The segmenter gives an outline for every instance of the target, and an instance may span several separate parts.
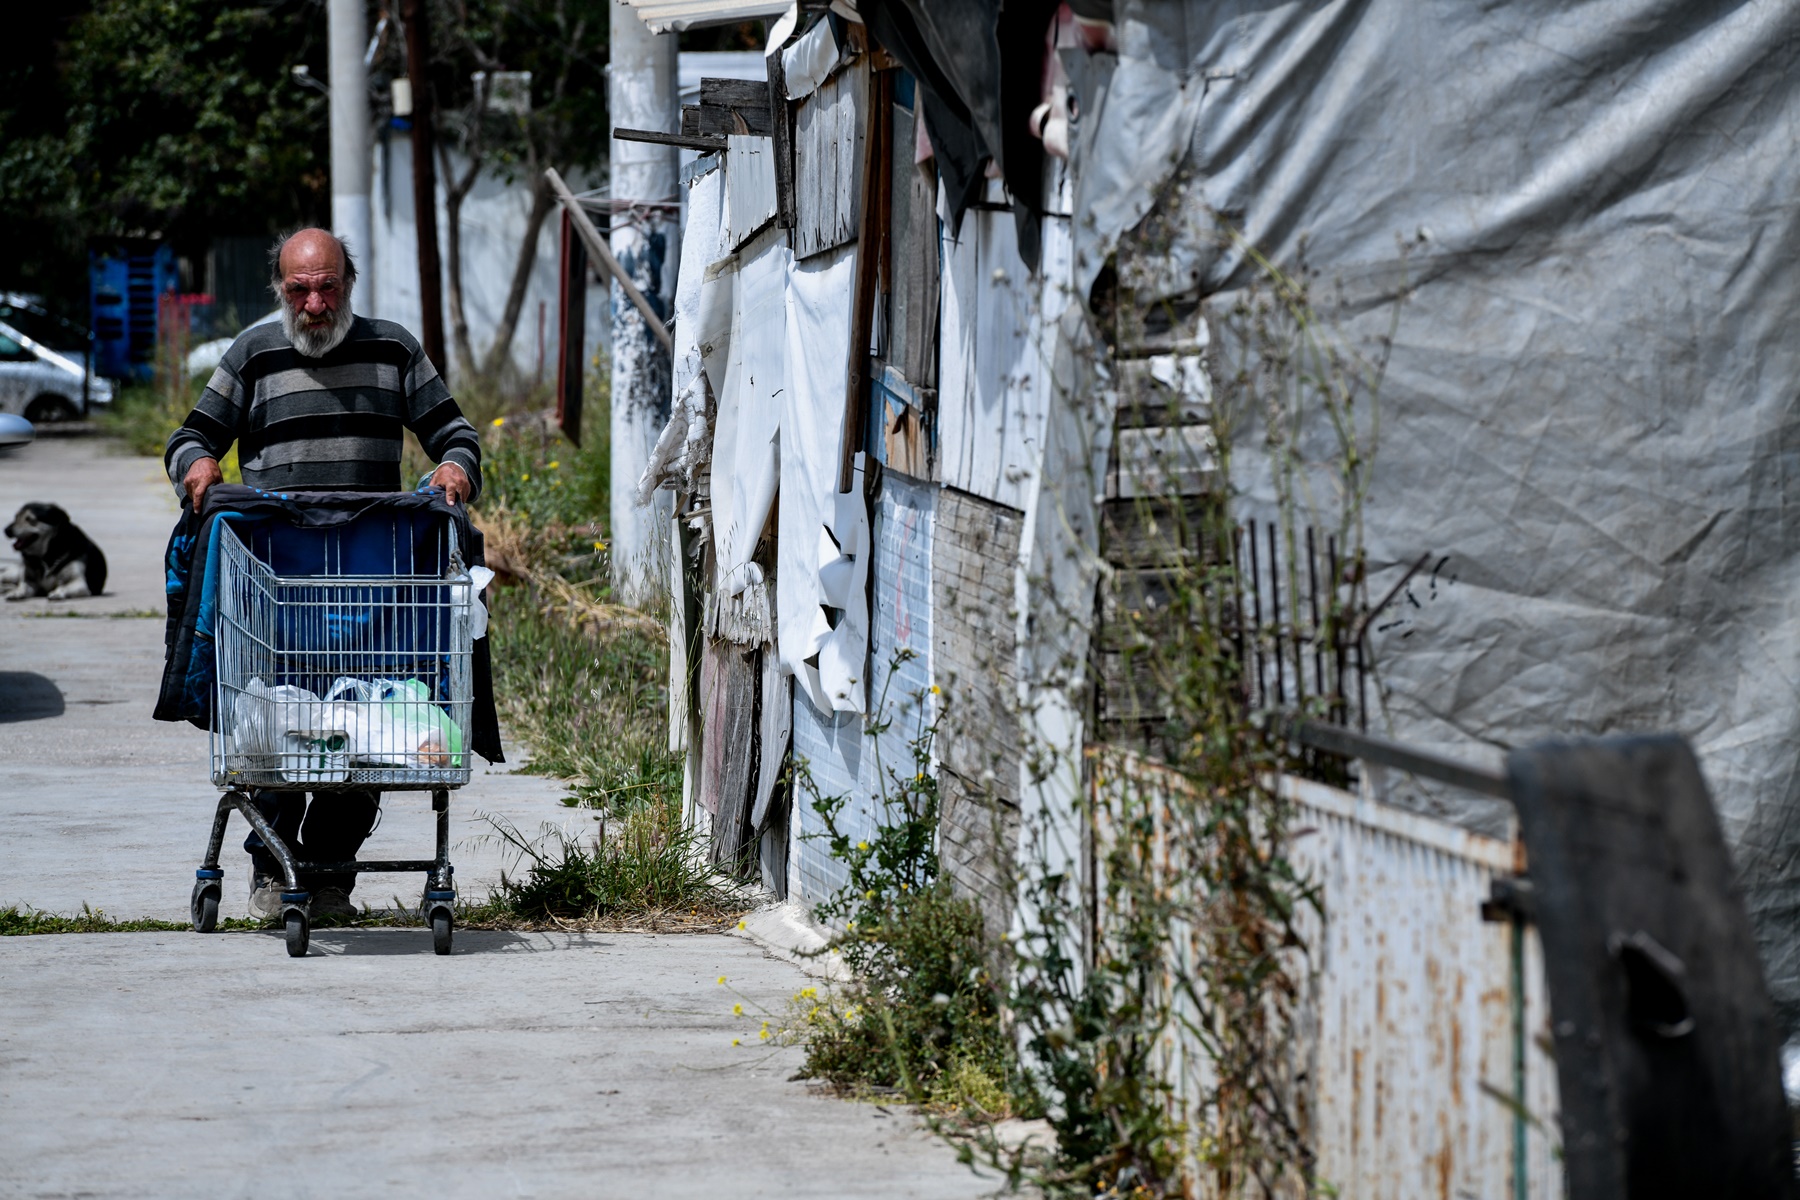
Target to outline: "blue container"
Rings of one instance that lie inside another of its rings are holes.
[[[158,332],[158,296],[178,289],[178,270],[173,249],[161,243],[132,241],[89,249],[91,315],[97,374],[117,379],[148,379],[153,375]]]

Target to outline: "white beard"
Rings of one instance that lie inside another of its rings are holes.
[[[354,316],[347,297],[334,314],[330,325],[323,328],[305,329],[299,323],[299,316],[285,301],[281,308],[282,328],[294,348],[307,357],[322,357],[338,346],[349,332]]]

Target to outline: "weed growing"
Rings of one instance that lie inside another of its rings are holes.
[[[518,854],[523,875],[504,875],[494,901],[507,912],[526,919],[581,920],[611,917],[623,912],[702,912],[720,918],[742,912],[746,906],[730,883],[707,866],[699,835],[680,822],[678,810],[664,803],[634,806],[610,821],[602,814],[597,830],[587,839],[548,825],[537,838],[527,837],[507,820],[487,817],[497,836]]]
[[[797,795],[807,796],[826,827],[821,835],[849,874],[845,886],[814,910],[820,918],[843,928],[830,944],[856,975],[845,990],[798,997],[790,1027],[808,1051],[803,1074],[854,1092],[897,1090],[912,1102],[981,1119],[996,1119],[1013,1113],[1015,1068],[1010,1039],[1001,1020],[999,989],[990,974],[991,955],[980,910],[940,876],[936,842],[940,803],[932,756],[935,722],[910,741],[910,762],[886,769],[879,820],[869,838],[854,838],[843,828],[848,796],[820,796],[803,761],[794,768]],[[868,722],[868,735],[875,740],[888,728],[886,715]]]
[[[112,403],[102,414],[99,422],[103,430],[120,439],[128,453],[161,458],[169,437],[186,419],[205,386],[205,380],[196,379],[188,387],[172,393],[166,386],[147,382],[132,382],[119,388]],[[219,464],[226,483],[241,483],[241,474],[237,450],[235,444]]]
[[[193,926],[187,921],[174,922],[149,918],[127,919],[114,918],[104,912],[84,904],[80,913],[72,916],[58,915],[26,906],[15,905],[0,909],[0,936],[19,936],[82,933],[147,932],[190,932]],[[274,924],[260,919],[238,918],[220,918],[218,928],[223,931],[246,931],[276,928]]]

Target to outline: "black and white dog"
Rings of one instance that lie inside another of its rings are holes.
[[[42,595],[57,600],[102,594],[108,569],[103,553],[60,507],[52,504],[30,503],[24,505],[4,531],[23,560],[23,573],[12,590],[4,598],[14,602]]]

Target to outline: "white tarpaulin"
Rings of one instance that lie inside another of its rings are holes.
[[[777,626],[781,664],[798,679],[800,689],[819,711],[865,711],[866,680],[850,681],[839,671],[829,690],[816,664],[833,635],[820,571],[836,558],[828,527],[853,528],[848,514],[840,518],[837,496],[842,457],[855,264],[854,245],[792,264],[787,276],[787,319],[785,344],[776,344],[775,354],[785,353],[786,373],[781,394],[780,502],[778,523]],[[841,646],[830,657],[840,663],[848,658]],[[866,599],[859,595],[846,598],[866,607]],[[866,611],[860,617],[866,632]],[[866,540],[866,516],[861,525]]]
[[[1791,1029],[1800,1024],[1800,503],[1791,491],[1800,436],[1800,3],[1698,5],[1676,0],[1528,0],[1501,6],[1423,6],[1403,0],[1290,4],[1119,1],[1117,69],[1103,55],[1072,65],[1082,116],[1076,153],[1076,285],[1086,292],[1116,247],[1138,251],[1137,302],[1207,296],[1216,315],[1258,283],[1257,267],[1219,237],[1219,214],[1276,265],[1309,268],[1323,317],[1352,348],[1376,348],[1403,297],[1379,403],[1381,435],[1364,515],[1375,597],[1427,550],[1434,569],[1400,598],[1373,638],[1388,710],[1371,724],[1408,741],[1473,759],[1553,736],[1673,729],[1693,740],[1733,841],[1777,998]],[[1248,506],[1272,502],[1240,438]],[[1297,444],[1316,462],[1328,461],[1331,431],[1315,424]],[[1447,794],[1430,802],[1472,821],[1481,814]]]
[[[789,373],[786,362],[787,281],[792,258],[778,231],[770,231],[743,248],[732,276],[734,291],[732,332],[717,413],[711,482],[716,562],[716,603],[742,610],[749,626],[766,626],[766,599],[762,590],[763,573],[752,557],[770,511],[780,479],[782,417]]]

